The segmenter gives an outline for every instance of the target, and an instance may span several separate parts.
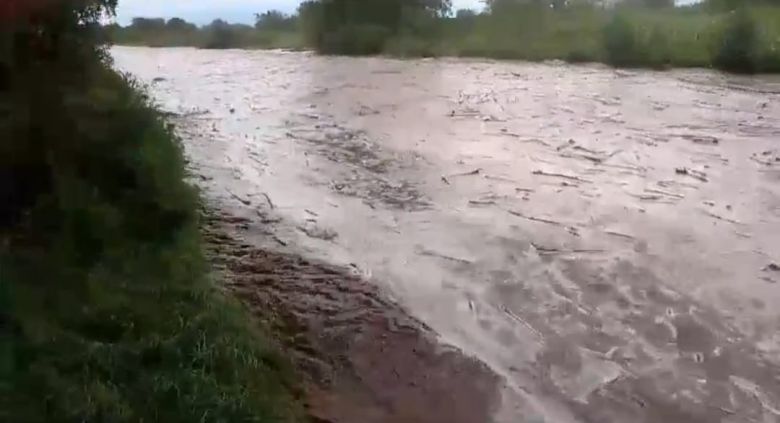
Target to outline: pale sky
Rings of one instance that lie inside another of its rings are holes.
[[[179,17],[198,24],[206,24],[217,18],[221,18],[231,22],[254,23],[254,13],[262,12],[273,9],[279,10],[289,13],[297,9],[300,0],[119,0],[118,15],[119,24],[128,24],[133,17],[162,17],[166,18]],[[457,10],[461,8],[479,8],[482,4],[482,0],[453,0],[453,8]]]

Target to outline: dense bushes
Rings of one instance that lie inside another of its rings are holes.
[[[217,19],[207,26],[204,30],[206,34],[206,40],[203,47],[209,49],[220,49],[235,48],[238,37],[238,34],[241,28],[236,28],[224,21]]]
[[[743,7],[730,14],[724,21],[720,34],[716,39],[713,49],[712,62],[714,67],[728,71],[745,73],[762,72],[780,72],[780,13],[773,9],[751,9]]]
[[[604,44],[606,53],[606,57],[609,63],[619,66],[630,66],[638,63],[640,54],[639,47],[632,25],[626,18],[621,15],[617,15],[604,27]]]
[[[165,25],[152,28],[137,25],[136,20],[131,25],[124,27],[113,25],[106,26],[110,39],[117,44],[128,45],[140,45],[156,47],[188,47],[211,48],[276,48],[303,49],[302,36],[297,29],[297,19],[283,18],[281,22],[265,15],[257,15],[258,22],[255,27],[246,25],[230,24],[221,20],[216,20],[210,24],[200,28],[192,24],[177,18],[170,19]]]
[[[586,6],[572,6],[559,10],[514,5],[504,6],[499,15],[483,14],[468,29],[456,20],[450,20],[450,29],[442,42],[444,51],[450,54],[531,60],[558,59],[573,61],[597,61],[619,66],[628,66],[662,68],[669,67],[713,67],[734,72],[780,72],[780,7],[744,8],[738,12],[712,10],[706,7],[670,8],[651,9],[627,7],[606,11]]]
[[[104,422],[287,421],[298,416],[289,391],[289,377],[283,362],[232,301],[226,298],[209,280],[198,237],[198,194],[184,182],[184,164],[179,144],[139,88],[108,68],[104,50],[96,45],[94,26],[103,11],[95,1],[47,2],[53,8],[29,11],[0,27],[0,255],[0,422],[74,421]]]
[[[304,2],[299,9],[300,20],[308,45],[323,53],[356,55],[367,54],[376,54],[385,52],[389,42],[394,39],[414,37],[422,39],[429,39],[437,35],[435,29],[442,14],[448,12],[449,2],[441,0],[321,0]]]
[[[730,18],[724,30],[715,52],[713,62],[716,67],[727,70],[741,72],[753,72],[757,70],[758,60],[758,54],[757,49],[758,37],[756,24],[747,9],[742,8]]]
[[[375,55],[384,52],[386,42],[390,37],[390,33],[388,29],[381,26],[369,24],[357,24],[355,25],[346,25],[322,34],[317,47],[320,52],[324,53],[354,55]]]
[[[669,40],[659,25],[642,30],[632,25],[630,19],[621,14],[616,14],[604,29],[604,41],[605,62],[615,66],[641,66],[657,68],[661,68],[670,64],[672,60],[669,51]]]

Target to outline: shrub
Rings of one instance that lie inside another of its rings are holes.
[[[204,48],[211,49],[223,49],[236,47],[238,37],[236,31],[232,28],[230,24],[220,20],[216,20],[207,27],[208,35]]]
[[[733,72],[752,73],[757,70],[758,48],[758,35],[756,23],[747,8],[741,8],[732,15],[716,49],[713,60],[713,65],[717,68]]]
[[[597,56],[591,52],[584,50],[573,50],[566,54],[564,61],[571,63],[579,63],[594,62],[598,60]]]
[[[391,34],[389,30],[381,26],[364,24],[362,25],[352,25],[344,26],[323,34],[321,40],[321,44],[317,47],[322,53],[352,55],[370,55],[379,54],[384,51],[385,44]]]
[[[780,52],[776,51],[769,51],[762,54],[759,59],[757,69],[761,72],[772,73],[776,73],[780,72]]]
[[[667,65],[671,62],[669,43],[669,40],[663,30],[660,26],[656,26],[652,31],[647,41],[643,45],[641,50],[647,54],[644,58],[647,65],[653,67],[663,67]]]
[[[392,56],[405,57],[434,57],[440,55],[436,45],[430,40],[425,38],[412,35],[404,35],[394,37],[387,41],[384,48],[384,52]]]
[[[629,66],[637,64],[638,52],[638,42],[633,27],[626,17],[618,14],[604,27],[604,38],[605,50],[608,63],[617,66]]]

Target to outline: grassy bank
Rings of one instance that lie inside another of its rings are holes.
[[[339,0],[305,3],[293,25],[274,30],[238,25],[209,26],[201,28],[190,26],[188,34],[158,25],[157,32],[138,27],[112,27],[113,39],[122,44],[164,46],[313,49],[328,54],[386,54],[404,57],[451,56],[528,60],[534,61],[556,59],[574,62],[601,62],[617,66],[663,68],[676,67],[694,67],[715,68],[737,72],[780,72],[780,6],[755,6],[734,11],[704,7],[660,8],[623,7],[615,9],[602,9],[580,2],[561,9],[507,2],[499,9],[479,14],[463,12],[453,16],[418,15],[401,23],[384,20],[387,13],[362,17],[359,9],[349,13],[328,14],[326,9]]]
[[[105,65],[105,55],[86,34],[85,15],[73,12],[33,26],[31,18],[0,29],[0,179],[0,392],[0,422],[264,422],[297,420],[301,413],[293,397],[290,370],[260,330],[233,300],[226,297],[209,277],[198,231],[198,193],[184,181],[185,173],[181,149],[175,137],[139,89]]]

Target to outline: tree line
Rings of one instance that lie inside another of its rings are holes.
[[[726,70],[746,72],[780,72],[780,0],[708,0],[691,5],[676,5],[674,0],[485,0],[483,10],[453,10],[451,0],[309,0],[302,3],[295,14],[289,15],[274,10],[256,14],[255,25],[230,24],[219,19],[201,28],[177,18],[168,20],[137,18],[127,27],[112,27],[113,38],[123,44],[164,45],[186,45],[210,48],[309,48],[325,54],[387,54],[405,56],[473,56],[533,60],[553,59],[606,62],[618,66],[677,67],[682,66],[715,67]]]

